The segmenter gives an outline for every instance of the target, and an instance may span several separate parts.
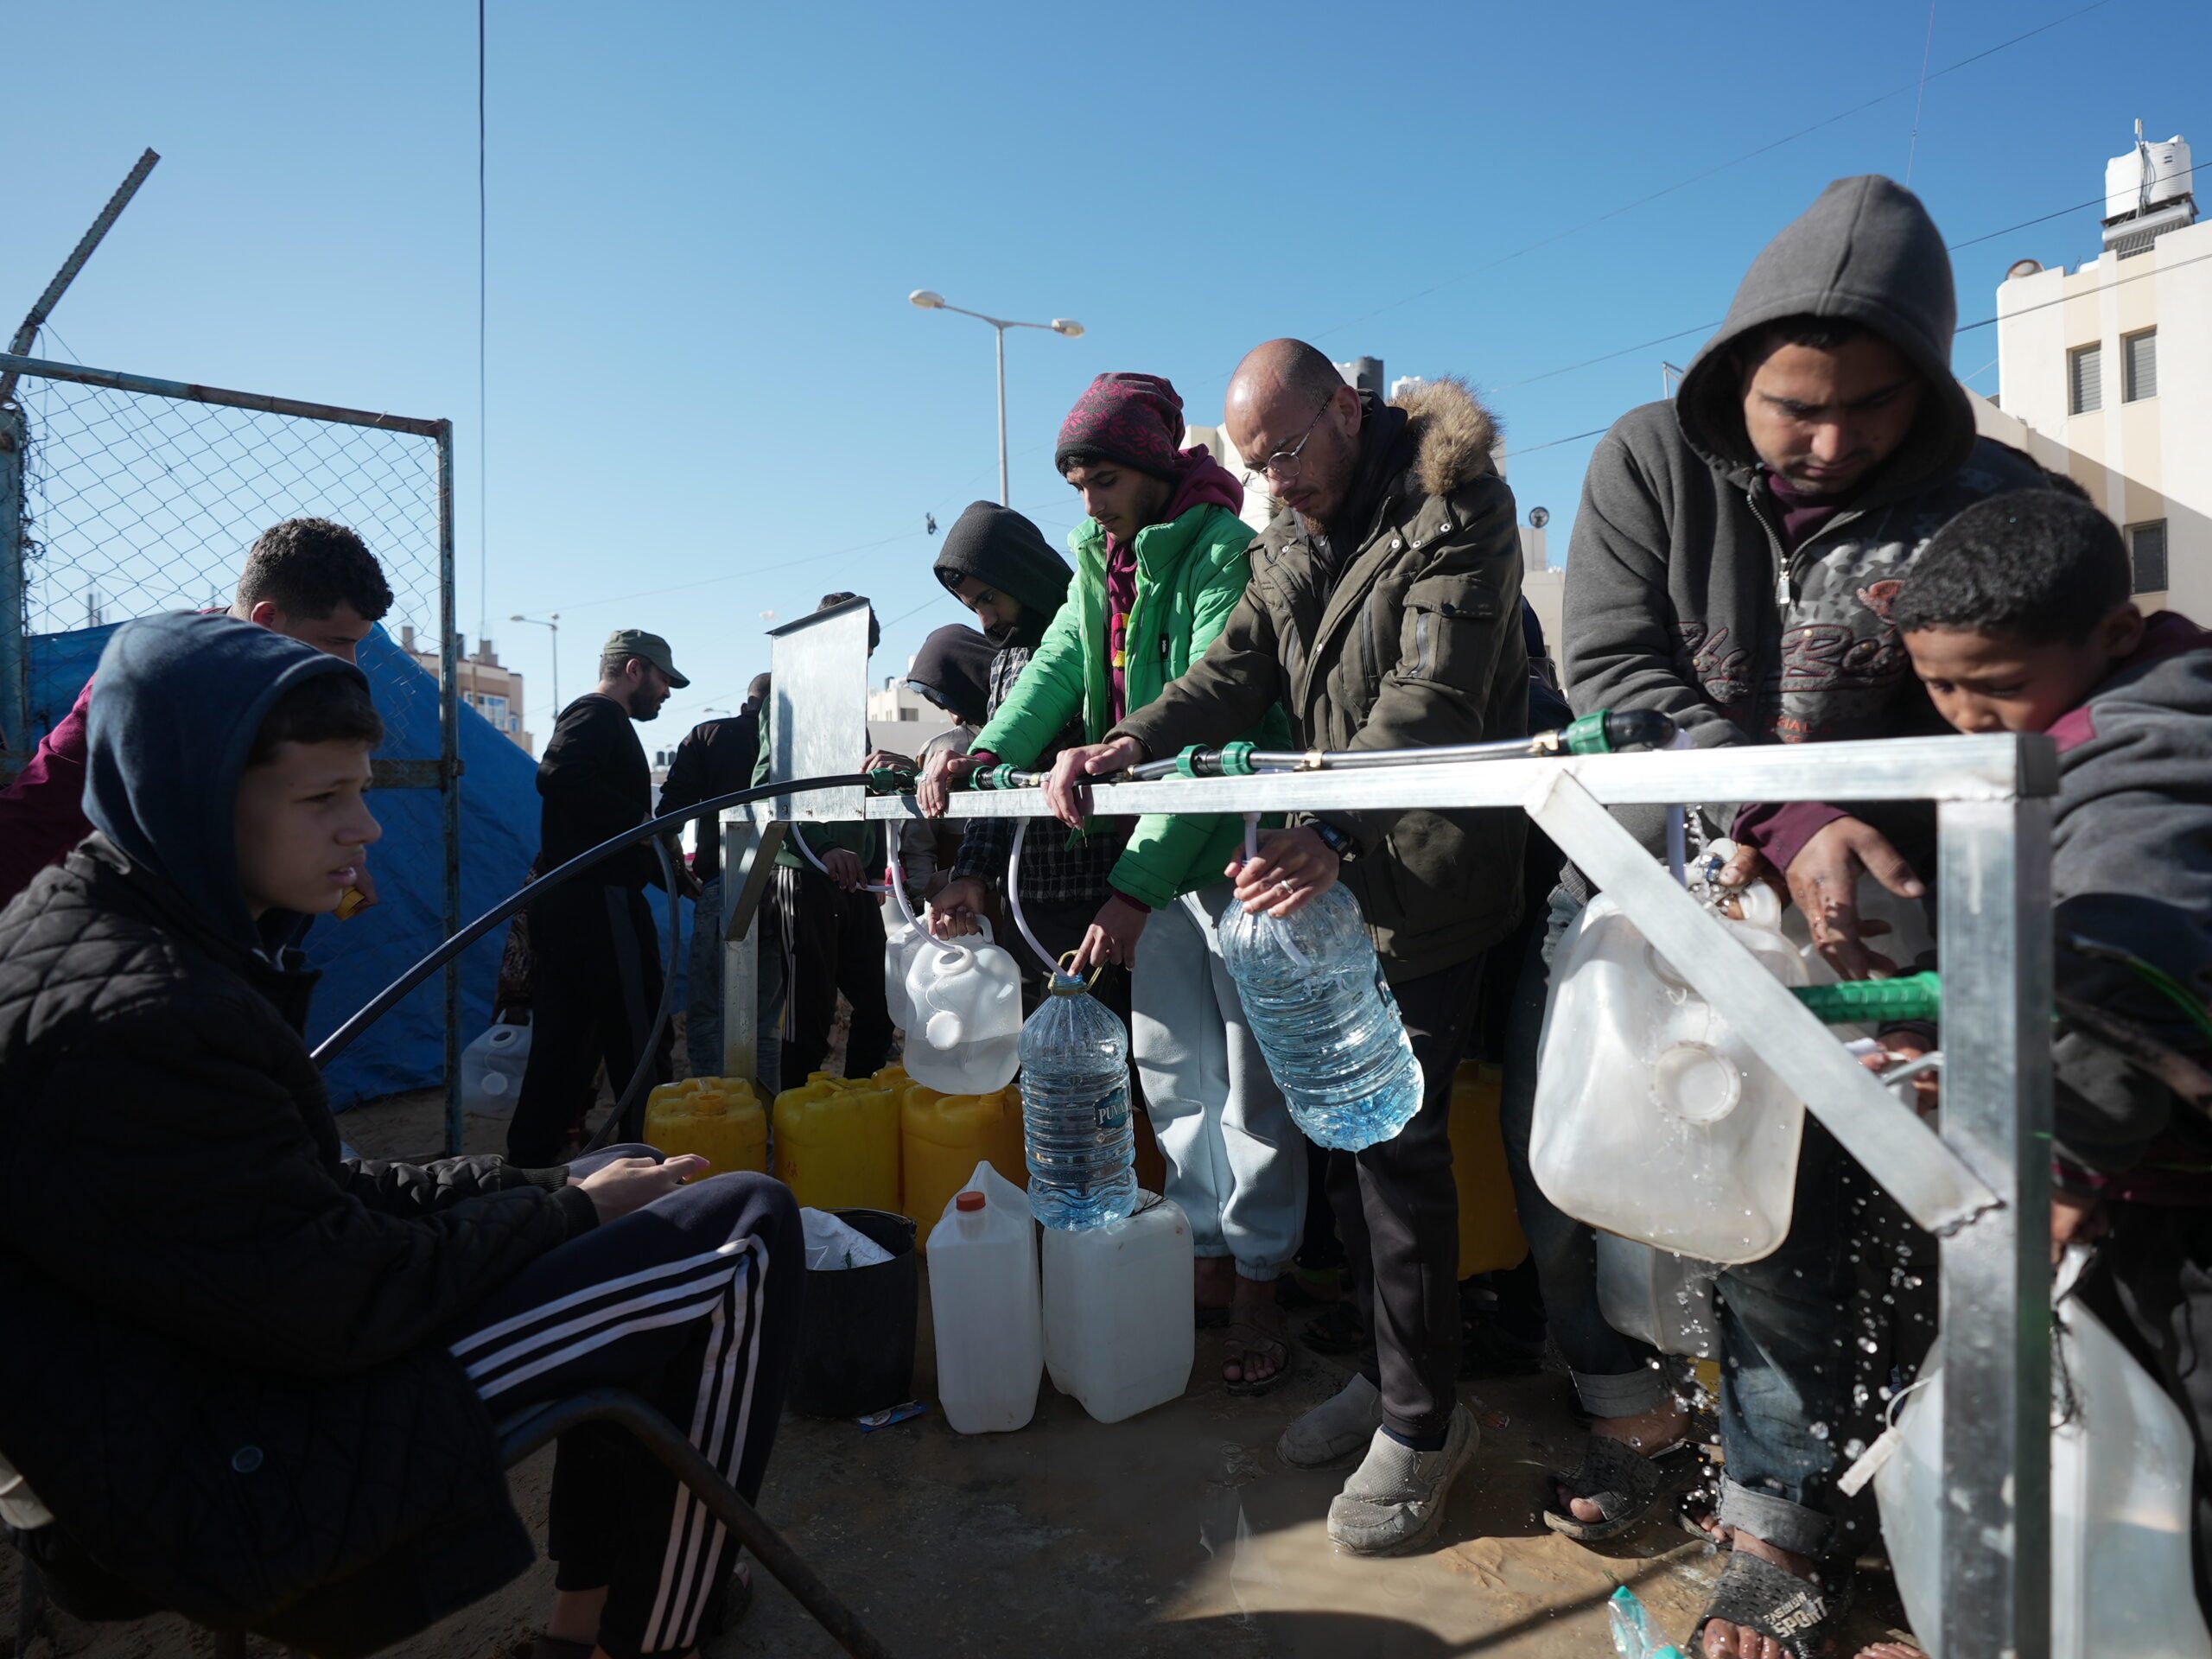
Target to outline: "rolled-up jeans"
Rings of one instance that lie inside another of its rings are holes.
[[[1303,1233],[1307,1171],[1304,1141],[1245,1019],[1239,994],[1222,955],[1217,921],[1233,889],[1224,880],[1184,896],[1153,912],[1139,942],[1134,974],[1132,1044],[1147,1108],[1167,1167],[1166,1194],[1186,1213],[1198,1257],[1233,1256],[1240,1276],[1261,1283],[1275,1280],[1295,1255]]]
[[[1540,1047],[1553,956],[1583,906],[1562,888],[1554,888],[1544,925],[1532,930],[1516,985],[1505,1038],[1500,1120],[1518,1214],[1537,1271],[1548,1330],[1569,1366],[1583,1408],[1597,1418],[1631,1417],[1661,1408],[1672,1389],[1670,1368],[1649,1345],[1613,1330],[1602,1313],[1597,1291],[1595,1237],[1592,1227],[1560,1211],[1541,1191],[1531,1173],[1529,1156]]]
[[[1721,1342],[1720,1433],[1727,1475],[1721,1486],[1720,1522],[1786,1550],[1816,1557],[1826,1553],[1835,1528],[1835,1480],[1840,1446],[1853,1423],[1856,1276],[1853,1262],[1868,1179],[1809,1114],[1805,1122],[1791,1229],[1781,1247],[1761,1261],[1724,1268],[1716,1284]]]
[[[719,1077],[723,1072],[722,1006],[724,951],[722,936],[722,884],[718,877],[705,883],[694,907],[694,925],[687,969],[686,1047],[692,1076]]]

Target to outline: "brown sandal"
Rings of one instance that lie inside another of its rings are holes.
[[[1241,1296],[1232,1306],[1224,1360],[1224,1385],[1230,1394],[1248,1396],[1263,1395],[1279,1385],[1289,1375],[1291,1357],[1287,1318],[1275,1300],[1273,1285],[1262,1285],[1257,1296]],[[1251,1360],[1273,1360],[1274,1370],[1263,1376],[1251,1377]],[[1234,1364],[1241,1375],[1232,1379],[1225,1373]]]

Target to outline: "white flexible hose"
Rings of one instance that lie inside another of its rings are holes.
[[[830,873],[821,859],[817,856],[794,824],[788,830],[790,839],[797,843],[803,855],[818,871],[828,876]],[[856,884],[855,890],[882,894],[888,890],[885,884],[862,882]]]
[[[1024,817],[1019,823],[1010,852],[1007,880],[1007,888],[1010,909],[1020,934],[1049,971],[1057,975],[1061,971],[1058,960],[1042,945],[1027,924],[1019,896],[1021,852],[1030,819]]]

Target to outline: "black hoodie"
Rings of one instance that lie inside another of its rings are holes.
[[[1885,616],[1886,603],[1925,541],[1962,507],[1986,496],[2045,484],[2026,455],[1975,434],[1970,403],[1948,368],[1956,310],[1951,269],[1940,234],[1917,198],[1890,180],[1871,175],[1835,181],[1754,260],[1720,328],[1694,359],[1675,398],[1632,410],[1600,442],[1589,467],[1567,568],[1562,646],[1565,687],[1575,712],[1650,708],[1674,716],[1698,746],[1875,737],[1942,729]],[[1928,378],[1919,423],[1897,454],[1820,531],[1785,553],[1776,507],[1744,429],[1737,343],[1771,322],[1799,315],[1850,321],[1896,346]],[[1619,815],[1656,852],[1663,846],[1663,810],[1630,807]]]
[[[944,587],[957,593],[959,580],[969,575],[1019,601],[1022,616],[1004,638],[993,638],[992,644],[1033,652],[1041,642],[1046,627],[1065,602],[1074,573],[1033,523],[1014,510],[988,502],[972,502],[947,532],[934,568]]]

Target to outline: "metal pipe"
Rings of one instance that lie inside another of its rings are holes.
[[[461,926],[460,760],[458,703],[453,431],[449,419],[437,422],[441,645],[439,787],[441,791],[443,880],[442,931],[450,938]],[[461,1154],[464,1129],[461,1063],[461,969],[457,954],[447,961],[443,996],[446,1150],[449,1157]]]
[[[26,353],[32,347],[40,327],[161,158],[150,147],[145,149],[21,323],[9,346],[11,353]],[[0,374],[0,404],[10,400],[19,371],[10,369]]]
[[[994,327],[996,349],[1000,502],[1002,506],[1010,506],[1010,495],[1005,372],[1005,323],[995,323]]]
[[[501,1459],[511,1466],[567,1433],[593,1422],[607,1422],[624,1429],[711,1510],[734,1537],[806,1610],[840,1647],[857,1659],[890,1659],[889,1652],[780,1536],[669,1421],[633,1394],[606,1388],[576,1395],[500,1426]]]
[[[26,501],[24,488],[28,422],[20,406],[0,404],[0,734],[13,762],[20,766],[30,759],[26,557]]]
[[[0,377],[31,376],[172,398],[262,411],[436,438],[444,422],[391,415],[89,367],[8,353],[0,354]]]

